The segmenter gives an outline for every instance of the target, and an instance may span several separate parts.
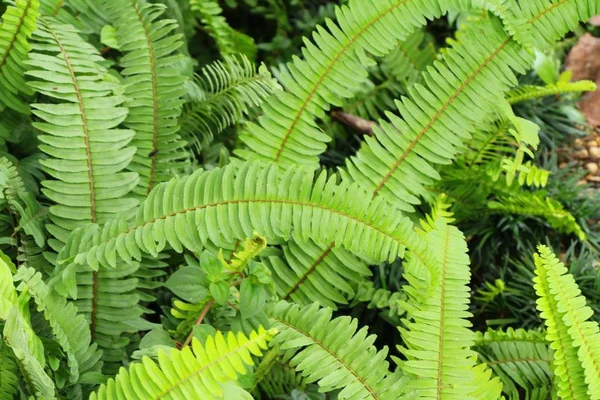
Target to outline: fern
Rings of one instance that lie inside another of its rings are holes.
[[[370,309],[386,310],[388,317],[401,317],[406,311],[403,304],[406,302],[407,298],[405,292],[394,292],[384,289],[376,289],[373,282],[364,282],[358,286],[356,295],[353,301],[353,304],[360,302],[367,303],[367,307]]]
[[[257,49],[252,37],[246,35],[233,29],[227,22],[225,18],[221,16],[222,10],[217,1],[211,0],[190,0],[190,6],[191,10],[200,20],[209,34],[215,41],[219,51],[223,56],[240,53],[252,60],[256,58]]]
[[[13,352],[8,345],[4,342],[0,335],[0,400],[12,400],[14,399],[18,389],[18,367],[15,361]]]
[[[259,67],[257,72],[255,66],[243,55],[242,57],[225,57],[223,61],[219,61],[205,67],[196,79],[196,84],[199,89],[199,95],[185,105],[180,121],[182,136],[190,141],[200,145],[204,145],[211,142],[214,136],[220,133],[228,127],[238,122],[244,114],[248,114],[251,108],[259,105],[279,87],[264,65]]]
[[[183,148],[185,144],[177,133],[179,129],[177,121],[181,113],[185,90],[183,85],[184,79],[176,64],[180,58],[176,52],[182,43],[180,34],[171,34],[177,27],[176,21],[165,19],[159,20],[165,9],[165,5],[143,3],[136,0],[106,2],[105,6],[114,21],[120,51],[125,54],[120,60],[121,73],[124,77],[125,93],[126,100],[124,106],[130,110],[124,122],[125,126],[135,131],[135,136],[131,143],[138,149],[127,169],[139,174],[140,180],[133,192],[139,197],[144,196],[157,184],[168,179],[174,170],[182,167],[182,162],[188,156]]]
[[[474,344],[474,334],[467,328],[471,325],[467,320],[471,315],[468,311],[468,284],[470,280],[470,273],[466,242],[459,230],[447,225],[443,219],[438,219],[433,230],[427,234],[428,248],[439,249],[435,259],[437,268],[429,268],[416,257],[409,256],[404,275],[410,286],[404,290],[410,299],[406,302],[408,317],[404,322],[405,328],[399,328],[406,347],[399,350],[406,356],[406,361],[401,361],[399,365],[404,372],[413,378],[408,385],[414,390],[418,390],[422,398],[468,398],[475,391],[472,354],[469,349]],[[427,287],[426,292],[418,292],[425,283]]]
[[[73,27],[60,24],[49,18],[43,18],[34,38],[34,51],[28,64],[33,68],[26,74],[36,79],[28,84],[49,98],[60,100],[54,103],[36,103],[32,105],[34,112],[43,122],[35,122],[34,126],[42,132],[40,149],[50,157],[41,161],[47,173],[55,179],[43,182],[45,195],[57,204],[49,208],[53,226],[48,229],[61,244],[65,241],[68,234],[77,227],[90,223],[103,223],[116,213],[125,212],[136,206],[137,201],[123,197],[138,183],[136,174],[122,172],[132,159],[135,149],[127,146],[135,133],[116,128],[127,116],[127,109],[120,107],[125,99],[116,93],[122,88],[99,63],[103,60],[95,48],[84,41]],[[53,242],[54,249],[60,248],[60,244]]]
[[[317,304],[301,308],[297,305],[280,302],[273,307],[270,315],[275,327],[281,331],[275,340],[281,347],[284,357],[294,367],[310,382],[316,381],[324,392],[340,389],[339,397],[347,400],[362,399],[399,399],[405,389],[405,380],[390,372],[388,363],[385,359],[387,352],[387,348],[378,352],[372,345],[375,339],[374,335],[367,336],[367,329],[363,328],[357,331],[357,322],[347,317],[332,318],[332,309],[319,309]]]
[[[283,166],[294,164],[316,165],[318,156],[325,151],[327,142],[331,139],[314,123],[313,117],[322,118],[330,105],[341,106],[344,99],[351,98],[361,87],[368,77],[364,67],[374,64],[365,52],[378,56],[386,55],[393,49],[399,40],[406,39],[416,26],[423,25],[426,18],[431,19],[441,16],[450,1],[408,0],[384,0],[370,1],[366,7],[361,0],[352,0],[348,5],[336,9],[337,24],[326,20],[328,31],[319,26],[313,36],[313,42],[305,40],[305,47],[302,51],[304,59],[295,58],[287,67],[289,73],[281,77],[282,84],[287,90],[268,100],[263,108],[265,113],[256,124],[250,124],[241,138],[248,147],[237,152],[242,158],[273,161]]]
[[[189,177],[178,178],[158,186],[141,206],[132,226],[126,217],[117,218],[100,227],[93,225],[74,233],[57,259],[65,266],[72,262],[86,264],[96,268],[100,265],[115,267],[118,258],[129,262],[145,253],[155,255],[167,245],[179,252],[185,248],[198,252],[208,241],[218,245],[229,242],[233,238],[250,237],[255,230],[265,234],[269,242],[289,237],[293,226],[297,239],[306,240],[311,237],[318,244],[327,246],[334,241],[359,256],[377,260],[392,260],[403,254],[407,246],[417,251],[420,257],[424,257],[422,240],[411,233],[412,222],[387,206],[382,198],[372,200],[359,188],[346,182],[337,185],[335,176],[328,178],[326,173],[320,173],[313,185],[313,173],[301,167],[280,171],[276,166],[259,163],[234,164],[207,172],[198,171]],[[343,225],[344,229],[333,231],[328,227]],[[199,221],[188,226],[183,221]],[[257,182],[249,187],[246,182]],[[262,214],[271,218],[258,218]]]
[[[115,379],[111,379],[89,398],[93,400],[121,398],[121,393],[126,393],[133,398],[167,398],[212,399],[223,398],[223,389],[219,384],[235,380],[238,374],[246,374],[247,365],[253,365],[251,355],[260,356],[270,340],[277,331],[260,329],[247,337],[240,333],[236,335],[232,333],[225,335],[219,332],[214,336],[209,337],[202,345],[195,337],[190,347],[179,350],[171,350],[170,353],[160,352],[157,363],[146,357],[139,363],[134,364],[127,370],[123,368]],[[151,382],[146,379],[150,374],[153,378]]]
[[[503,392],[511,399],[521,399],[521,390],[526,393],[525,398],[542,400],[549,398],[553,377],[552,367],[553,355],[542,333],[535,331],[515,330],[510,328],[505,331],[488,330],[484,333],[477,333],[474,349],[478,352],[479,360],[488,365],[503,382]]]
[[[78,315],[76,307],[71,303],[67,303],[66,299],[52,292],[42,280],[41,274],[30,268],[21,267],[13,279],[17,282],[22,282],[28,293],[32,295],[40,311],[44,311],[46,318],[49,322],[56,338],[67,355],[70,369],[69,379],[73,383],[81,380],[89,382],[97,379],[102,365],[98,363],[101,355],[96,349],[96,345],[90,346],[91,337],[88,324],[82,315]]]
[[[539,250],[540,254],[535,254],[536,276],[534,280],[534,286],[538,296],[537,307],[540,312],[548,330],[546,339],[551,343],[550,347],[555,351],[553,365],[553,370],[558,380],[558,395],[565,399],[572,399],[587,398],[586,393],[591,395],[586,386],[584,366],[579,361],[577,348],[564,319],[566,313],[559,308],[559,301],[556,295],[556,288],[551,287],[550,280],[551,272],[556,276],[557,272],[562,273],[562,266],[547,247],[540,245]]]
[[[517,104],[526,101],[536,99],[543,97],[573,93],[578,93],[594,91],[596,90],[596,85],[593,81],[585,81],[569,82],[560,82],[556,84],[544,86],[525,85],[511,91],[506,94],[506,98],[510,104]]]
[[[14,6],[9,6],[2,18],[0,29],[0,110],[6,106],[22,113],[29,113],[29,106],[18,97],[19,93],[31,94],[31,90],[27,86],[24,79],[25,65],[30,48],[28,41],[35,29],[37,17],[39,13],[39,0],[17,0]]]
[[[308,241],[301,241],[290,240],[283,248],[283,256],[272,256],[265,260],[273,273],[276,291],[283,300],[292,300],[299,305],[307,305],[317,301],[321,305],[337,309],[336,304],[346,304],[348,298],[354,297],[356,285],[372,274],[364,263],[344,249],[331,246],[320,246]]]
[[[567,387],[574,393],[576,389],[582,386],[581,377],[581,367],[583,370],[588,394],[594,399],[600,398],[600,337],[598,323],[587,321],[593,312],[585,303],[585,299],[574,280],[572,275],[568,274],[566,269],[545,246],[539,246],[538,250],[540,254],[536,256],[536,270],[537,278],[533,279],[537,284],[536,289],[541,297],[538,306],[549,330],[549,335],[548,339],[552,341],[554,349],[561,346],[561,353],[555,354],[555,373],[562,381],[563,396],[568,395]],[[572,356],[576,352],[579,364],[573,365],[576,361]],[[555,336],[550,337],[550,327],[556,332]],[[563,363],[565,369],[558,369],[557,363]],[[568,333],[569,337],[563,340],[564,332]],[[571,346],[566,352],[563,345]]]

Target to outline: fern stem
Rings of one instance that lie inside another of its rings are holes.
[[[201,313],[194,326],[197,326],[201,324],[204,318],[211,307],[214,303],[214,299],[209,300],[202,310]],[[194,335],[194,329],[192,326],[192,329],[182,346],[182,348],[187,347],[190,343]]]

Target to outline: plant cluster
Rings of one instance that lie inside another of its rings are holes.
[[[557,168],[553,148],[565,126],[575,126],[574,98],[596,87],[591,81],[573,82],[569,73],[560,71],[560,50],[600,8],[598,0],[349,0],[339,5],[303,0],[5,0],[0,12],[0,399],[372,399],[600,399],[600,334],[596,315],[600,287],[592,261],[599,245],[595,219],[600,209],[577,183],[579,177]],[[251,28],[257,17],[275,32]]]

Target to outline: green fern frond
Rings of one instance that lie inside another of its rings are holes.
[[[402,292],[394,292],[384,289],[376,289],[373,282],[364,282],[359,284],[352,304],[359,302],[367,303],[367,307],[370,309],[374,309],[385,310],[388,314],[389,317],[399,317],[405,314],[406,310],[404,309],[403,304],[407,299],[406,294]]]
[[[264,262],[272,271],[276,291],[282,300],[292,300],[299,305],[308,305],[316,301],[322,306],[338,309],[336,304],[347,304],[347,299],[354,296],[354,289],[358,283],[363,282],[371,273],[366,264],[345,249],[333,246],[320,246],[310,241],[296,240],[291,239],[283,247],[283,256],[274,256],[267,258]]]
[[[52,328],[54,335],[66,354],[70,370],[69,381],[75,383],[81,380],[88,382],[92,379],[98,379],[101,367],[99,363],[101,353],[96,350],[98,346],[90,344],[91,338],[89,326],[84,317],[78,313],[77,308],[71,303],[67,303],[66,299],[54,292],[43,282],[41,274],[30,268],[21,267],[14,277],[15,282],[21,282],[36,302],[38,311],[43,311]]]
[[[255,59],[257,52],[257,48],[253,38],[235,30],[228,24],[226,19],[221,15],[223,11],[219,5],[218,1],[212,0],[190,0],[190,9],[200,20],[207,32],[215,41],[220,53],[224,56],[234,54],[242,54],[253,60]]]
[[[493,201],[489,201],[487,205],[489,212],[493,214],[513,214],[531,216],[537,216],[546,220],[551,227],[563,233],[576,235],[581,240],[585,240],[587,236],[572,214],[563,208],[562,204],[556,200],[547,196],[546,192],[533,192],[521,191],[513,193],[511,197],[500,197]]]
[[[65,265],[72,262],[84,264],[96,268],[100,265],[115,267],[118,259],[130,262],[145,253],[156,255],[168,246],[179,252],[185,248],[198,253],[209,241],[220,247],[235,238],[251,237],[254,231],[259,231],[273,244],[279,238],[289,238],[293,229],[297,239],[304,240],[313,239],[317,244],[342,246],[358,256],[379,261],[392,260],[403,255],[406,247],[414,249],[418,257],[427,258],[422,239],[412,233],[412,222],[394,210],[381,198],[371,199],[362,189],[343,181],[338,186],[335,175],[328,178],[326,171],[316,177],[308,168],[296,167],[282,171],[276,165],[257,163],[230,164],[222,169],[196,172],[190,176],[174,179],[157,187],[140,207],[133,223],[125,216],[117,218],[100,227],[93,225],[75,232],[57,259]],[[340,227],[332,231],[331,226]]]
[[[50,157],[40,161],[46,171],[53,179],[42,182],[44,194],[57,204],[50,207],[50,217],[53,225],[48,228],[58,242],[63,243],[70,232],[76,228],[91,222],[103,223],[116,213],[128,211],[137,205],[137,201],[123,197],[137,184],[137,174],[122,172],[132,159],[135,148],[127,147],[135,132],[116,128],[127,117],[127,109],[122,106],[124,99],[119,93],[121,87],[100,64],[104,60],[95,48],[82,39],[72,26],[60,24],[49,18],[40,19],[38,29],[34,35],[34,49],[27,64],[32,67],[26,74],[35,79],[28,84],[47,97],[59,100],[51,103],[37,103],[32,105],[33,112],[43,122],[33,122],[34,126],[46,134],[38,136],[42,144],[38,147]],[[50,243],[57,249],[61,246],[57,243]]]
[[[337,24],[327,19],[324,27],[318,26],[313,36],[313,41],[305,40],[302,52],[304,59],[296,58],[287,66],[287,73],[281,76],[281,83],[287,89],[268,100],[263,108],[265,113],[256,124],[249,124],[247,131],[240,137],[248,147],[237,152],[244,159],[273,161],[283,166],[294,164],[316,165],[320,154],[324,152],[330,139],[317,125],[313,118],[323,118],[330,105],[342,106],[344,99],[352,98],[361,88],[369,76],[365,67],[375,64],[367,54],[378,57],[388,54],[395,48],[399,40],[406,39],[416,28],[426,23],[426,18],[432,20],[441,16],[452,1],[410,0],[379,0],[366,3],[362,0],[350,0],[349,5],[336,8]]]
[[[509,329],[505,331],[499,330],[489,330],[484,333],[477,333],[474,349],[478,354],[480,362],[484,363],[491,368],[498,377],[502,380],[504,393],[511,399],[517,400],[521,398],[521,394],[525,391],[525,398],[532,400],[545,400],[551,394],[552,382],[554,377],[551,366],[553,361],[553,354],[546,341],[543,333],[536,331],[527,331],[523,329]]]
[[[240,120],[243,115],[249,113],[250,108],[260,105],[267,98],[280,87],[263,64],[257,69],[246,57],[225,57],[223,61],[218,61],[205,67],[197,78],[196,83],[200,90],[200,96],[185,104],[180,122],[182,136],[190,141],[200,144],[209,143],[213,137]]]
[[[268,314],[276,327],[280,332],[274,340],[279,345],[286,361],[300,372],[310,382],[317,382],[322,392],[328,392],[340,389],[339,397],[348,400],[367,399],[378,400],[399,399],[404,392],[406,381],[389,371],[389,364],[386,360],[387,348],[378,352],[373,345],[376,335],[369,335],[366,327],[357,331],[358,322],[346,316],[332,319],[332,310],[328,308],[321,308],[315,303],[303,308],[297,305],[279,301]]]
[[[526,1],[511,1],[511,7],[516,18],[520,18],[528,22],[524,25],[530,27],[521,34],[517,35],[517,39],[521,41],[525,44],[529,44],[540,49],[545,48],[548,44],[559,40],[567,33],[576,28],[580,21],[588,21],[592,16],[600,14],[600,4],[595,0],[530,0]]]
[[[36,20],[39,13],[39,0],[17,0],[14,4],[7,7],[6,12],[2,16],[0,28],[0,110],[7,106],[19,112],[26,114],[30,112],[29,106],[18,97],[19,93],[31,94],[31,89],[27,87],[24,77],[26,67],[24,63],[27,59],[30,48],[28,41],[36,27]]]
[[[526,101],[551,96],[574,93],[579,93],[595,91],[596,90],[596,86],[595,82],[583,80],[584,81],[568,82],[558,82],[560,83],[544,86],[527,85],[521,86],[507,93],[506,96],[507,101],[511,104],[517,104]]]
[[[214,336],[209,336],[203,344],[195,337],[190,347],[186,347],[181,350],[171,350],[170,354],[164,351],[159,352],[158,363],[146,356],[140,363],[135,363],[127,369],[122,368],[117,376],[101,386],[97,393],[92,394],[89,400],[116,399],[126,398],[149,399],[158,399],[162,398],[198,400],[221,399],[224,391],[219,384],[235,380],[246,373],[248,365],[253,365],[252,355],[261,356],[268,343],[277,332],[260,328],[257,332],[253,332],[247,337],[240,333],[236,334],[229,332],[226,336],[219,332]],[[151,381],[146,378],[152,376]]]
[[[470,348],[474,342],[474,334],[469,329],[470,323],[467,319],[472,316],[468,311],[470,271],[467,245],[464,237],[458,229],[448,225],[441,219],[436,222],[435,229],[426,234],[426,240],[435,260],[434,268],[409,255],[408,261],[405,265],[405,276],[410,286],[405,289],[409,299],[407,303],[408,316],[400,330],[406,348],[398,348],[406,357],[406,361],[398,361],[403,372],[411,377],[409,385],[413,390],[417,390],[422,398],[430,399],[455,398],[470,398],[476,389],[474,385],[473,354]],[[421,290],[423,283],[427,286],[425,293],[415,293]],[[428,271],[424,276],[423,270]]]
[[[184,78],[177,65],[180,58],[176,50],[182,45],[181,34],[172,34],[177,26],[176,20],[158,19],[165,11],[165,5],[130,0],[132,1],[106,1],[106,9],[114,21],[120,51],[124,53],[119,62],[124,80],[126,101],[123,105],[130,110],[124,122],[126,127],[135,131],[135,136],[131,143],[137,150],[128,168],[139,174],[140,180],[133,193],[143,198],[156,184],[169,179],[175,170],[183,167],[183,162],[188,156],[184,149],[185,143],[177,133],[179,129],[178,123],[183,103],[182,97],[185,93]]]
[[[555,268],[561,265],[548,248],[544,246],[539,246],[540,255],[534,253],[534,258],[536,267],[535,271],[536,275],[533,279],[537,296],[537,308],[545,322],[547,329],[546,339],[550,342],[550,347],[554,350],[553,371],[558,381],[557,387],[559,396],[564,399],[574,399],[587,398],[587,389],[585,381],[584,368],[578,357],[577,347],[569,332],[569,328],[565,323],[563,319],[565,312],[559,309],[557,300],[549,281],[549,272],[551,268]]]
[[[427,86],[417,84],[409,89],[410,97],[396,104],[403,119],[388,113],[390,122],[381,121],[381,128],[374,128],[375,136],[366,138],[360,151],[347,161],[345,175],[375,195],[381,195],[401,210],[413,211],[413,205],[419,203],[419,196],[427,195],[424,188],[440,178],[433,165],[448,164],[455,158],[464,141],[470,138],[474,123],[481,121],[497,108],[498,96],[518,82],[511,69],[524,73],[529,66],[530,57],[506,34],[498,20],[491,19],[474,25],[463,33],[459,42],[444,54],[444,64],[438,63],[422,75]],[[473,54],[472,48],[483,48],[479,53]]]
[[[471,394],[474,399],[481,400],[500,400],[503,387],[502,383],[498,377],[494,377],[492,371],[484,364],[479,364],[472,369],[474,377],[473,385],[475,388]]]
[[[18,367],[14,358],[14,354],[8,345],[3,340],[2,336],[0,334],[0,400],[14,400],[16,394],[18,390],[19,383],[18,378]]]
[[[56,392],[54,383],[44,370],[44,364],[35,355],[35,350],[30,347],[29,335],[28,332],[30,329],[22,316],[17,309],[17,307],[12,307],[5,322],[3,333],[3,339],[12,350],[16,361],[20,368],[22,377],[28,388],[36,399],[55,399]]]
[[[563,398],[572,393],[581,392],[587,388],[587,392],[591,399],[600,399],[600,334],[597,322],[587,321],[593,314],[592,309],[586,305],[586,299],[582,295],[572,275],[567,273],[567,269],[552,253],[547,247],[541,245],[537,247],[540,254],[535,254],[536,272],[535,284],[536,291],[540,297],[538,301],[538,308],[548,328],[548,337],[556,351],[555,356],[555,374],[562,380]],[[581,369],[584,372],[585,382],[582,381]],[[576,353],[577,359],[573,357]]]

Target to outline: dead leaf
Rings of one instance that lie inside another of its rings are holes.
[[[588,79],[594,81],[600,86],[600,38],[595,37],[590,34],[584,34],[568,55],[566,62],[566,69],[573,71],[573,81]],[[579,103],[580,108],[582,112],[591,126],[600,126],[600,90],[586,94]]]

